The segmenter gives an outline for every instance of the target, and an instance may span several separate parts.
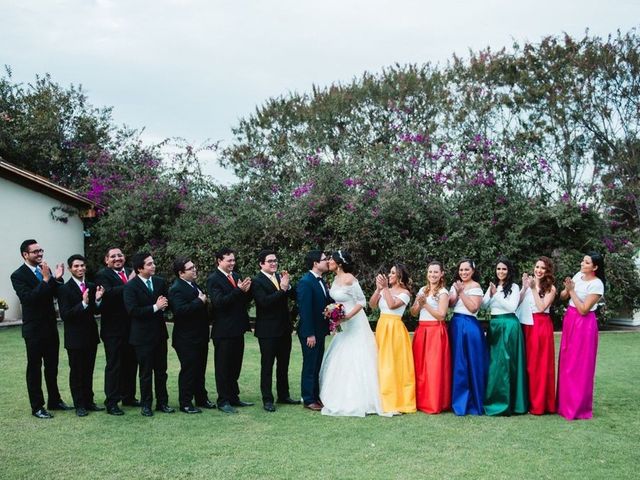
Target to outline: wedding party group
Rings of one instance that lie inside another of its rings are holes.
[[[532,275],[523,274],[521,287],[516,282],[514,264],[505,257],[497,259],[494,278],[485,291],[481,288],[476,264],[468,257],[459,261],[451,289],[446,288],[444,267],[438,260],[428,263],[425,286],[421,287],[410,307],[412,284],[405,264],[395,263],[386,276],[379,273],[376,279],[376,289],[369,301],[370,308],[379,308],[380,314],[374,333],[363,310],[367,301],[353,273],[354,263],[348,252],[339,250],[328,256],[314,251],[308,259],[307,284],[321,284],[314,289],[317,306],[300,311],[301,329],[298,333],[303,347],[303,401],[311,408],[321,410],[323,414],[340,416],[391,415],[421,411],[431,415],[450,410],[456,415],[500,415],[557,413],[570,420],[591,418],[598,337],[596,309],[605,287],[604,258],[594,251],[584,256],[578,274],[564,280],[560,298],[569,301],[564,318],[558,364],[557,395],[553,326],[549,312],[557,293],[553,261],[544,255],[536,261]],[[321,323],[323,302],[339,302],[345,311],[339,329],[324,355],[316,334],[327,332],[326,323]],[[412,340],[401,318],[407,308],[419,319]],[[491,317],[486,335],[476,317],[481,307],[490,309]],[[323,282],[313,282],[327,271],[334,272],[333,284],[327,292]],[[314,308],[316,313],[315,330],[303,329],[311,323],[307,319]],[[299,301],[308,299],[301,281],[298,287]],[[454,311],[449,322],[445,321],[451,307]]]
[[[444,265],[436,260],[427,264],[425,285],[420,288],[411,305],[412,283],[406,266],[396,261],[387,274],[378,273],[368,305],[380,312],[374,332],[365,311],[368,302],[354,274],[355,262],[348,250],[327,253],[314,249],[305,256],[305,272],[294,287],[288,271],[278,271],[278,257],[272,249],[257,253],[258,274],[243,279],[235,269],[235,252],[228,247],[216,251],[217,268],[208,275],[204,290],[198,283],[197,267],[189,257],[177,257],[173,263],[174,282],[170,285],[155,273],[157,267],[149,251],[133,254],[130,269],[120,247],[109,248],[94,283],[85,280],[86,260],[82,255],[72,255],[66,263],[72,278],[63,282],[64,264],[51,267],[44,261],[44,251],[34,238],[19,246],[24,263],[10,277],[23,309],[22,333],[27,351],[26,383],[33,416],[43,419],[54,417],[49,410],[73,410],[82,418],[95,410],[121,417],[125,412],[119,405],[140,407],[142,416],[154,416],[152,406],[155,393],[155,412],[172,413],[167,390],[167,312],[172,311],[172,343],[181,365],[178,377],[179,411],[189,414],[202,413],[203,408],[234,414],[253,403],[241,400],[238,382],[242,366],[246,332],[250,332],[249,307],[255,301],[255,334],[260,346],[260,389],[264,411],[276,412],[276,404],[297,405],[332,416],[399,415],[421,411],[431,415],[450,410],[456,415],[500,415],[557,413],[568,419],[591,419],[598,336],[595,310],[605,288],[604,258],[593,251],[584,256],[579,272],[563,281],[560,299],[568,300],[558,360],[557,390],[553,326],[549,312],[557,293],[553,261],[543,256],[536,261],[532,275],[524,274],[518,286],[514,265],[507,257],[496,260],[494,279],[483,292],[475,262],[465,258],[459,262],[450,289],[446,289]],[[302,350],[301,401],[291,397],[288,379],[293,330],[290,301],[297,303],[298,317],[297,334]],[[64,324],[64,344],[69,360],[69,384],[74,405],[63,402],[57,385],[59,341],[54,299]],[[98,344],[101,338],[105,348],[104,408],[94,401],[93,378]],[[210,401],[205,384],[209,338],[213,344],[217,402]],[[412,340],[402,318],[407,308],[419,321]],[[476,317],[482,307],[490,310],[491,318],[486,335]],[[48,396],[46,407],[42,387],[42,364]],[[136,399],[136,371],[139,378],[140,400]],[[325,352],[325,339],[330,333],[334,334]],[[277,397],[272,391],[274,366]],[[330,286],[323,276],[333,274]]]

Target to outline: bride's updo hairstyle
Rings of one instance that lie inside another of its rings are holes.
[[[348,251],[344,250],[337,250],[331,254],[332,259],[336,262],[345,273],[352,273],[354,269],[354,265],[353,260],[351,255]]]

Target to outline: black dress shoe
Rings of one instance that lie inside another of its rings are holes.
[[[53,418],[53,415],[43,408],[41,408],[36,411],[32,413],[33,416],[40,419],[49,419]]]
[[[105,408],[96,404],[97,403],[93,403],[88,406],[87,410],[90,411],[97,412],[106,410],[105,409]]]
[[[175,409],[165,404],[161,404],[156,406],[156,411],[159,411],[165,413],[174,413],[175,411]]]
[[[77,408],[76,409],[76,415],[79,417],[84,417],[88,416],[88,412],[85,408],[79,407]]]
[[[125,414],[126,413],[122,410],[116,405],[114,406],[110,406],[106,408],[106,412],[111,415],[117,416],[121,416]]]
[[[279,404],[298,405],[301,403],[299,400],[295,400],[290,397],[287,397],[283,399],[278,399],[277,402]]]
[[[213,409],[217,408],[216,404],[207,399],[205,402],[201,403],[199,403],[195,404],[199,407],[207,409]]]
[[[252,406],[255,404],[251,402],[246,402],[239,400],[235,402],[231,402],[231,405],[235,407],[247,407]]]
[[[191,405],[187,405],[179,408],[180,411],[189,414],[193,414],[202,413],[202,410]]]
[[[125,406],[139,407],[141,406],[141,402],[138,400],[134,398],[133,399],[129,399],[125,400],[122,401],[122,405]]]
[[[64,401],[60,400],[57,404],[48,405],[48,409],[51,410],[56,410],[67,411],[72,410],[75,408],[74,407],[67,405]]]
[[[234,407],[227,403],[221,405],[219,405],[218,408],[221,411],[225,413],[232,414],[236,414],[239,412]]]
[[[143,406],[141,409],[141,414],[146,417],[150,417],[154,415],[153,412],[150,407],[146,406]]]
[[[272,402],[265,402],[263,406],[264,410],[268,412],[274,412],[277,410]]]

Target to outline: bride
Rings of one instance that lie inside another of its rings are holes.
[[[340,325],[342,330],[334,336],[324,356],[320,373],[320,396],[323,406],[321,414],[333,416],[357,416],[362,417],[368,414],[383,415],[379,387],[377,367],[377,350],[375,338],[363,309],[366,304],[365,298],[357,279],[351,273],[354,267],[351,255],[346,251],[339,250],[334,252],[329,260],[329,271],[334,272],[335,277],[330,290],[330,296],[337,302],[343,304],[345,316]]]

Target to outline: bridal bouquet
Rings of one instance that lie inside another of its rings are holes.
[[[329,321],[329,326],[330,334],[334,334],[341,331],[340,322],[345,317],[345,313],[344,306],[339,303],[334,303],[327,306],[324,311],[324,315]]]

